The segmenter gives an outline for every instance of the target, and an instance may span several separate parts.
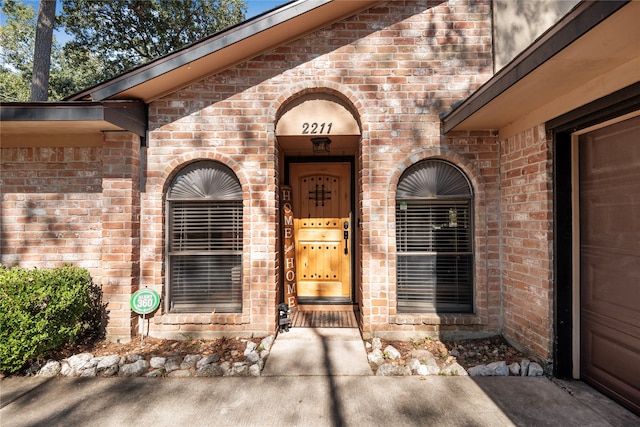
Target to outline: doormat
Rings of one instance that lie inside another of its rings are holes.
[[[354,312],[352,311],[300,311],[300,310],[293,314],[291,327],[310,328],[358,328]]]

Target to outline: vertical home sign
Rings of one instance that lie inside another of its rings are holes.
[[[291,186],[283,186],[281,190],[282,214],[283,245],[284,263],[284,301],[292,312],[297,310],[298,305],[297,290],[297,283],[295,263],[294,221],[291,197]]]

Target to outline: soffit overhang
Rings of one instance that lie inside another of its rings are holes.
[[[72,100],[139,99],[147,103],[171,93],[192,83],[250,59],[281,45],[358,13],[383,2],[366,0],[299,0],[287,4],[258,16],[164,57],[139,67],[69,98]]]
[[[147,117],[145,104],[139,101],[104,101],[102,102],[48,102],[10,103],[0,105],[0,143],[3,147],[18,146],[38,140],[45,144],[47,140],[52,141],[59,141],[62,136],[67,136],[68,144],[73,145],[75,141],[101,135],[107,131],[129,131],[144,138],[146,131]]]
[[[587,1],[579,4],[560,21],[452,111],[442,119],[443,132],[498,129],[502,139],[552,119],[575,108],[632,85],[640,80],[640,1]]]

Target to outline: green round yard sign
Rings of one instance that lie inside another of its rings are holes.
[[[159,294],[155,291],[149,288],[145,288],[137,291],[133,294],[130,300],[130,304],[131,308],[135,313],[140,314],[147,314],[151,313],[156,310],[159,306],[160,302],[160,298]]]

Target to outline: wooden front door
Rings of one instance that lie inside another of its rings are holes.
[[[351,245],[352,233],[350,216],[351,206],[350,163],[298,163],[290,166],[290,180],[292,189],[296,259],[296,274],[298,281],[298,295],[301,301],[333,301],[346,302],[351,300]]]

